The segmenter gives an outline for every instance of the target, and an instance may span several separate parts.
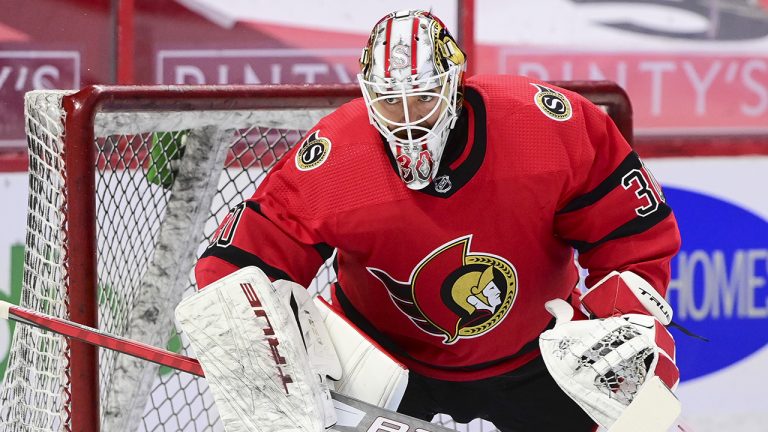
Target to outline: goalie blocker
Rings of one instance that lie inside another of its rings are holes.
[[[397,409],[407,384],[408,372],[404,366],[385,353],[329,307],[322,299],[312,299],[304,288],[292,282],[282,281],[271,282],[263,272],[255,267],[247,267],[219,280],[181,303],[176,310],[177,319],[202,365],[227,430],[251,430],[272,431],[283,430],[322,431],[338,422],[329,391],[333,389],[353,398],[391,410]]]

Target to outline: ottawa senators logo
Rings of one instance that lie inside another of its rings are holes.
[[[544,114],[554,120],[561,121],[566,121],[572,117],[572,107],[570,102],[565,95],[550,88],[537,84],[531,84],[538,89],[538,90],[534,98],[535,103]]]
[[[327,138],[319,136],[319,131],[315,131],[302,142],[295,156],[295,162],[298,169],[302,171],[307,171],[316,168],[325,162],[331,150],[331,141]]]
[[[499,324],[511,309],[518,291],[516,270],[513,265],[503,258],[490,254],[470,253],[471,235],[454,240],[435,249],[414,268],[407,282],[398,281],[384,271],[369,267],[368,271],[384,284],[396,306],[420,329],[429,334],[444,337],[443,343],[452,344],[463,338],[471,338],[483,335]]]

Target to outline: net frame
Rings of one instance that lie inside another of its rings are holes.
[[[123,113],[197,111],[255,111],[279,108],[287,110],[326,109],[333,108],[361,95],[357,85],[317,85],[307,86],[275,85],[271,86],[92,86],[75,93],[62,94],[61,103],[65,114],[61,126],[63,130],[64,193],[66,202],[66,214],[61,216],[67,227],[64,263],[66,276],[63,284],[66,310],[64,316],[76,322],[95,327],[99,325],[97,278],[96,172],[98,168],[94,146],[98,130],[97,114]],[[99,353],[96,348],[80,342],[67,342],[69,357],[67,369],[69,401],[62,408],[66,413],[65,430],[100,431]],[[604,108],[630,143],[632,139],[632,118],[631,105],[625,92],[613,82],[551,82],[556,85],[578,92]]]

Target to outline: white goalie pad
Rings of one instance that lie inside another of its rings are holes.
[[[408,369],[374,343],[355,326],[339,315],[321,298],[316,298],[315,303],[323,318],[341,363],[342,371],[342,376],[340,380],[334,383],[335,390],[350,397],[393,411],[397,410],[408,383]]]
[[[254,267],[247,267],[221,279],[181,302],[176,309],[176,317],[202,366],[227,432],[240,431],[323,431],[336,420],[330,393],[311,364],[296,318],[300,313],[291,310],[291,290],[274,286],[262,271]],[[333,367],[331,360],[325,367],[332,371]]]
[[[324,317],[313,298],[305,288],[294,282],[282,280],[276,280],[274,285],[278,291],[291,294],[283,296],[284,306],[293,313],[299,325],[310,362],[314,370],[325,380],[326,376],[338,381],[342,376],[342,368],[332,340],[324,322]]]
[[[657,321],[651,316],[632,314],[612,318],[577,321],[570,321],[574,312],[569,304],[562,300],[554,300],[546,303],[547,309],[556,317],[557,322],[554,328],[543,333],[539,339],[542,357],[550,374],[567,395],[579,404],[590,417],[603,427],[610,429],[636,398],[652,408],[646,415],[658,420],[653,428],[641,429],[647,432],[666,431],[674,422],[680,411],[679,403],[672,393],[654,374],[659,358],[666,355],[655,343]],[[639,398],[638,394],[647,387],[649,393],[655,392],[656,396],[649,398],[658,402],[647,403],[647,398]],[[641,417],[633,408],[634,418]],[[659,398],[658,394],[667,394],[667,398]],[[664,388],[659,392],[658,384]]]

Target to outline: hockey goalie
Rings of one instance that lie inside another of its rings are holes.
[[[681,245],[677,223],[658,184],[606,113],[578,94],[542,81],[516,76],[464,76],[467,58],[443,23],[429,11],[409,10],[390,13],[375,24],[360,59],[359,81],[362,97],[343,105],[309,130],[301,142],[274,166],[253,195],[235,208],[223,221],[194,270],[202,294],[221,279],[243,268],[256,267],[264,274],[265,291],[246,294],[282,307],[268,327],[252,327],[248,332],[275,333],[278,325],[289,330],[291,314],[301,317],[301,287],[309,286],[319,267],[332,256],[337,277],[331,293],[330,308],[345,325],[372,341],[388,365],[347,362],[344,345],[335,344],[339,365],[324,338],[301,337],[321,327],[300,325],[279,338],[267,334],[269,366],[260,362],[274,396],[297,390],[303,402],[274,407],[267,424],[276,430],[299,419],[279,423],[291,413],[299,413],[317,431],[333,422],[324,388],[330,385],[325,376],[353,381],[346,391],[356,395],[357,381],[367,390],[370,379],[383,379],[368,396],[407,415],[430,421],[436,413],[446,413],[459,423],[483,417],[502,431],[593,431],[598,425],[616,428],[647,388],[669,396],[679,380],[673,340],[665,328],[672,315],[663,297],[670,279],[670,261]],[[576,288],[579,281],[574,249],[580,265],[589,271],[584,295]],[[658,423],[636,422],[646,432],[657,430],[675,414],[673,408]],[[281,360],[304,350],[309,356],[289,366]],[[187,321],[214,330],[217,321]],[[273,399],[261,399],[259,412],[266,412]],[[251,366],[230,363],[240,373],[247,374]],[[673,396],[664,401],[663,407],[675,405]],[[328,327],[328,337],[334,340],[336,329]],[[224,320],[228,311],[222,309],[215,315]],[[232,389],[217,397],[235,397]]]

